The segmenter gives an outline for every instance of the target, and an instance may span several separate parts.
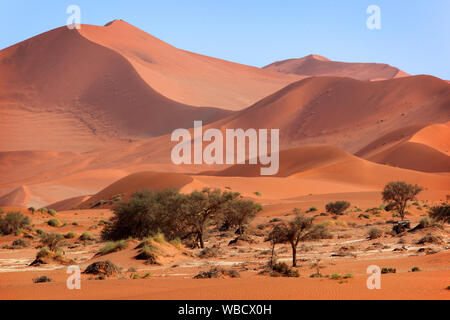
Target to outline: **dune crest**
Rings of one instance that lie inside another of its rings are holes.
[[[317,55],[310,55],[299,59],[290,59],[276,62],[264,67],[267,70],[271,70],[287,74],[293,74],[310,77],[315,76],[328,76],[347,77],[359,80],[368,81],[374,81],[391,79],[409,76],[408,74],[396,68],[386,64],[372,63],[351,63],[332,61],[324,57]]]

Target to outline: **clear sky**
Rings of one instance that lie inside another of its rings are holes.
[[[82,23],[102,25],[114,19],[122,19],[179,48],[215,57],[260,67],[281,59],[301,57],[312,53],[322,55],[333,60],[353,62],[377,62],[390,64],[412,74],[430,74],[450,80],[450,0],[233,0],[68,0],[0,0],[0,49],[65,24],[68,17],[66,10],[69,5],[74,4],[80,6]],[[381,30],[370,30],[365,26],[369,14],[365,13],[369,5],[378,5],[381,9]]]

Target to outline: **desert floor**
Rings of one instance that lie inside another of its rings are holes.
[[[334,239],[300,243],[298,253],[298,264],[299,278],[287,278],[271,277],[265,270],[271,254],[269,242],[264,241],[273,224],[280,220],[292,218],[292,208],[299,208],[303,214],[313,205],[321,210],[329,199],[338,195],[319,195],[264,204],[264,209],[254,220],[249,228],[247,240],[229,246],[230,241],[236,238],[235,233],[212,230],[205,247],[217,249],[214,254],[201,256],[201,250],[175,246],[165,242],[157,244],[160,249],[159,261],[161,265],[147,265],[135,259],[138,240],[130,240],[124,250],[103,256],[95,256],[106,244],[100,241],[101,224],[112,216],[112,212],[108,209],[65,211],[58,212],[57,217],[66,226],[53,228],[46,223],[51,217],[47,214],[37,213],[32,215],[22,208],[23,213],[31,217],[36,229],[63,234],[72,231],[79,235],[88,230],[96,237],[93,241],[67,240],[64,250],[65,255],[83,270],[92,262],[110,260],[121,268],[121,274],[100,280],[91,275],[82,275],[81,290],[68,290],[66,284],[67,277],[66,266],[52,263],[35,267],[28,266],[35,258],[40,241],[28,239],[30,246],[23,249],[12,250],[5,247],[20,237],[10,236],[0,238],[0,299],[186,299],[411,299],[450,299],[450,292],[447,288],[450,284],[450,253],[448,249],[448,226],[443,229],[432,227],[394,236],[389,233],[392,228],[392,214],[384,211],[377,213],[369,212],[369,219],[358,216],[368,209],[381,204],[375,191],[355,194],[340,194],[339,199],[350,199],[353,208],[361,208],[335,219],[330,216],[319,215],[321,211],[306,214],[316,216],[315,223],[326,223]],[[368,290],[366,283],[369,276],[366,271],[370,265],[396,269],[396,273],[381,275],[381,290]],[[205,279],[193,279],[200,272],[209,270],[215,266],[238,271],[241,278]],[[425,213],[423,208],[437,202],[422,199],[415,205],[411,205],[409,218],[414,228]],[[289,245],[276,245],[277,260],[292,264],[291,250]],[[385,233],[380,239],[368,240],[368,231],[375,226]],[[322,278],[309,278],[315,271],[312,264],[320,259]],[[50,277],[54,282],[35,284],[33,279],[44,275]],[[419,240],[430,233],[438,239],[429,243],[418,244]],[[331,274],[352,275],[349,279],[333,280]],[[420,272],[410,272],[414,266],[420,268]],[[152,275],[144,279],[140,278],[148,273]]]

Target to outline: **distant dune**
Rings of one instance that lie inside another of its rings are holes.
[[[347,77],[359,80],[368,81],[385,80],[402,77],[409,76],[408,74],[396,68],[386,64],[372,63],[351,63],[332,61],[324,57],[316,55],[310,55],[299,59],[292,59],[275,62],[263,68],[265,69],[275,71],[287,74],[293,74],[310,77],[315,76],[330,76]]]
[[[390,80],[373,82],[365,82],[347,78],[329,77],[308,78],[292,84],[246,109],[210,125],[214,127],[227,128],[280,128],[281,144],[286,147],[298,145],[332,145],[351,153],[356,153],[378,139],[402,128],[415,126],[415,132],[430,124],[446,122],[450,120],[450,87],[445,81],[429,76],[416,76]]]
[[[185,104],[198,106],[215,107],[231,110],[240,110],[252,104],[292,82],[301,78],[294,75],[288,75],[230,62],[193,53],[176,48],[121,20],[115,20],[104,27],[83,25],[79,34],[93,42],[115,51],[120,54],[130,62],[145,82],[159,93],[171,99]]]

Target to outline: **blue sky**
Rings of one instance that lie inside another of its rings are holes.
[[[0,0],[0,49],[54,28],[65,25],[67,19],[66,8],[73,3],[81,7],[82,23],[102,25],[113,19],[122,19],[179,48],[215,57],[260,67],[278,60],[305,56],[311,53],[322,55],[333,60],[353,62],[379,62],[391,64],[411,74],[430,74],[450,80],[450,0],[257,0],[131,0],[127,1],[111,0],[42,0],[38,1],[22,0]],[[370,30],[365,26],[368,15],[366,10],[369,5],[378,5],[381,9],[381,30]]]

